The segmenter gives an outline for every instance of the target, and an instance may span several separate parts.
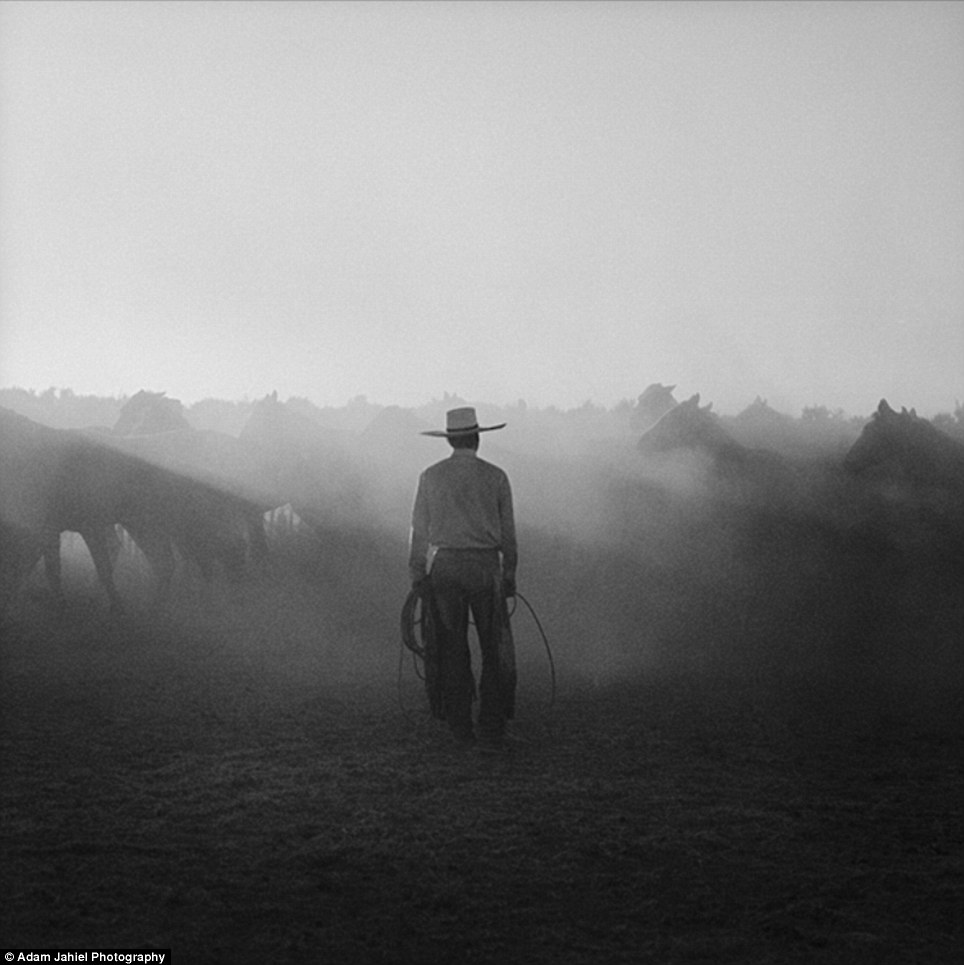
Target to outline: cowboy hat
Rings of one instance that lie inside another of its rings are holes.
[[[422,435],[438,437],[446,437],[461,436],[499,429],[503,428],[507,423],[484,427],[478,425],[477,415],[474,407],[462,407],[447,411],[446,417],[446,430],[430,430],[422,432]]]

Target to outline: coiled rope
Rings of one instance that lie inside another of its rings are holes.
[[[414,671],[419,680],[425,681],[426,637],[426,600],[424,594],[413,587],[406,598],[402,608],[400,622],[402,646],[400,650],[398,674],[399,700],[404,714],[405,709],[401,699],[402,678],[406,651],[411,654]],[[549,666],[550,682],[550,696],[545,712],[549,713],[554,705],[556,693],[556,674],[554,660],[549,642],[542,624],[535,610],[525,596],[517,592],[514,599],[523,603],[534,622],[543,644]],[[509,611],[510,621],[517,608],[517,603]]]

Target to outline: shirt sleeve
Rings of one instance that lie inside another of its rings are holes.
[[[503,575],[508,579],[515,580],[518,557],[512,492],[508,477],[503,475],[499,492],[499,509],[501,529],[501,546],[503,557]]]
[[[412,582],[425,577],[428,546],[429,520],[425,478],[423,474],[419,479],[413,510],[410,537],[409,572]]]

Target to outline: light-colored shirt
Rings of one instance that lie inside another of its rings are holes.
[[[503,576],[514,580],[517,562],[517,548],[511,487],[506,473],[498,467],[478,457],[474,450],[455,449],[449,457],[427,468],[420,476],[413,510],[409,566],[411,578],[415,580],[425,575],[429,549],[495,549],[501,551],[503,559]]]

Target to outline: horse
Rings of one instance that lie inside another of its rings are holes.
[[[637,440],[637,451],[645,455],[664,454],[676,451],[696,453],[710,458],[715,464],[739,464],[745,461],[750,450],[739,443],[724,429],[719,420],[711,411],[712,403],[700,407],[700,396],[698,393],[668,411]]]
[[[793,518],[805,528],[828,514],[829,506],[821,506],[822,493],[832,482],[818,465],[809,465],[766,448],[749,447],[738,441],[711,411],[712,404],[700,406],[700,395],[696,394],[669,411],[637,441],[637,453],[646,458],[646,470],[664,476],[670,486],[708,496],[744,516],[768,525],[777,520],[780,529]]]
[[[4,517],[0,517],[0,618],[6,613],[7,609],[16,597],[23,581],[44,553],[45,543],[43,535]]]
[[[883,398],[844,459],[844,466],[850,472],[862,477],[918,489],[942,489],[964,495],[964,444],[943,432],[927,420],[917,416],[916,410],[903,408],[899,414]]]
[[[165,541],[146,504],[153,486],[146,486],[140,467],[122,462],[79,432],[49,428],[11,411],[0,408],[0,515],[4,524],[4,554],[14,560],[21,579],[43,555],[48,582],[58,602],[63,600],[60,560],[60,534],[65,531],[79,532],[88,548],[100,582],[115,612],[124,609],[113,579],[113,565],[117,550],[116,524],[123,524],[137,541],[163,582],[169,570]]]
[[[734,417],[734,422],[761,425],[782,425],[790,421],[790,417],[779,412],[770,406],[767,399],[757,395],[754,400]]]
[[[877,498],[878,509],[883,513],[912,519],[932,537],[939,534],[944,541],[950,540],[964,553],[964,444],[943,432],[930,422],[918,416],[914,409],[897,412],[883,398],[844,459],[844,468],[853,477],[865,485]]]
[[[652,383],[639,396],[630,416],[630,429],[634,432],[643,432],[655,425],[660,419],[678,404],[673,394],[676,386],[665,386],[660,383]]]
[[[955,652],[960,653],[960,630],[964,616],[960,589],[964,575],[964,445],[918,415],[913,408],[897,411],[882,398],[843,460],[843,470],[858,492],[859,513],[851,531],[871,549],[865,569],[872,577],[863,579],[864,610],[874,606],[887,616],[899,603],[904,610],[899,620],[890,619],[894,631],[906,634],[918,627],[926,627],[929,640],[942,641],[947,633],[954,636]]]
[[[150,563],[159,582],[158,598],[165,599],[174,573],[174,546],[209,572],[213,561],[220,561],[232,576],[243,566],[244,544],[236,523],[251,508],[242,500],[202,481],[165,469],[105,443],[102,439],[74,430],[58,430],[40,425],[5,409],[0,412],[0,514],[5,525],[1,532],[10,553],[26,566],[31,555],[18,549],[25,539],[32,540],[33,552],[41,545],[51,588],[60,603],[63,598],[60,576],[59,539],[61,531],[78,531],[88,547],[100,582],[115,613],[124,609],[113,578],[112,540],[118,524],[126,529]]]
[[[252,559],[260,565],[269,557],[265,531],[265,514],[275,509],[281,503],[252,451],[237,438],[217,431],[194,429],[188,421],[180,402],[166,397],[164,393],[154,393],[141,390],[125,404],[112,430],[112,438],[119,448],[155,465],[198,480],[225,493],[229,504],[243,512],[242,526]],[[206,561],[202,569],[209,570],[211,561]]]

